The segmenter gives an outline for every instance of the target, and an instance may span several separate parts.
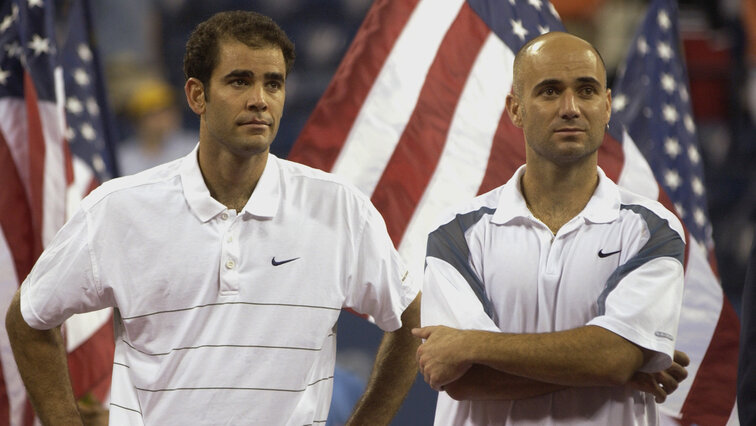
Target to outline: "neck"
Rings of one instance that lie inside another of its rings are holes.
[[[268,155],[267,151],[248,157],[238,157],[226,151],[213,152],[207,149],[203,150],[200,143],[199,158],[200,168],[205,182],[212,197],[230,209],[234,209],[238,212],[243,209],[253,192],[262,174],[266,164]]]
[[[531,212],[535,216],[550,228],[555,235],[561,227],[582,211],[590,199],[598,184],[598,175],[595,161],[589,161],[584,163],[566,166],[547,163],[541,165],[528,163],[520,183],[522,193]]]

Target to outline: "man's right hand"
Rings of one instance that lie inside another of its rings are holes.
[[[653,394],[657,403],[663,403],[668,395],[674,392],[682,381],[687,377],[688,373],[685,367],[689,365],[690,361],[689,357],[684,352],[675,350],[672,365],[664,371],[653,373],[649,373],[635,372],[628,385],[634,389]]]

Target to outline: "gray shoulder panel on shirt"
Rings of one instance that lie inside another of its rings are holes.
[[[426,256],[438,258],[455,268],[466,281],[480,301],[486,314],[496,322],[495,314],[493,307],[486,294],[485,287],[483,283],[470,265],[469,258],[470,251],[464,233],[484,216],[493,214],[496,209],[488,207],[482,207],[477,210],[463,214],[459,214],[452,220],[430,233],[428,239]]]
[[[646,223],[650,234],[650,238],[634,257],[618,267],[607,280],[604,289],[597,300],[599,316],[605,314],[605,303],[608,296],[625,276],[647,262],[660,257],[671,257],[683,264],[684,258],[685,245],[679,234],[671,228],[668,221],[660,217],[648,208],[638,205],[621,205],[621,209],[630,210],[641,216]]]

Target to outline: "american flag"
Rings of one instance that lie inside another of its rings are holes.
[[[623,173],[619,183],[636,191],[659,199],[680,217],[687,231],[685,290],[677,346],[691,356],[690,377],[665,403],[664,410],[685,424],[724,424],[734,412],[739,322],[732,307],[723,293],[715,272],[711,226],[708,219],[702,160],[699,152],[684,60],[680,47],[677,3],[670,0],[654,0],[650,5],[645,18],[635,36],[624,64],[620,69],[613,90],[613,121],[624,124],[626,132],[615,137],[622,138],[627,163],[636,153],[629,154],[627,150],[637,148],[648,166],[642,166],[649,169]]]
[[[335,75],[288,155],[290,159],[344,176],[369,196],[386,220],[391,237],[415,274],[421,276],[428,228],[442,211],[505,183],[525,160],[523,133],[510,122],[503,103],[511,88],[513,56],[527,40],[549,31],[565,31],[554,8],[545,0],[375,0]],[[646,59],[653,59],[656,69],[647,64],[629,65],[618,86],[617,110],[599,153],[599,163],[608,176],[620,184],[660,201],[680,214],[690,231],[686,267],[686,286],[678,346],[691,356],[690,376],[662,407],[667,420],[704,424],[725,424],[733,412],[736,380],[738,319],[723,293],[713,267],[700,164],[697,152],[682,59],[677,48],[676,8],[665,1],[667,19],[659,18],[658,2],[648,11],[652,23],[640,29],[647,45]],[[628,114],[637,102],[645,102],[640,112],[658,120],[642,122]],[[658,149],[638,149],[634,140],[645,142],[653,139]],[[650,97],[642,98],[641,90],[627,87],[648,82]],[[673,80],[677,102],[662,96]],[[667,138],[679,144],[677,157],[668,153],[675,150]],[[669,67],[668,76],[660,71],[662,65]],[[675,127],[666,123],[676,115]],[[666,45],[657,40],[664,33]],[[623,132],[623,121],[631,133]],[[683,155],[689,165],[683,169]]]
[[[102,84],[97,67],[97,60],[90,45],[88,3],[82,0],[68,2],[66,10],[55,11],[53,0],[13,0],[0,4],[0,183],[0,300],[5,308],[41,252],[76,207],[80,199],[100,182],[115,174],[113,158],[110,153],[106,106],[102,97]],[[109,390],[113,351],[113,334],[109,310],[72,317],[63,327],[69,358],[69,367],[76,397],[89,395],[99,400],[105,398]],[[0,424],[19,425],[31,424],[33,417],[11,353],[5,328],[0,326]],[[65,43],[57,43],[55,28],[63,31]]]

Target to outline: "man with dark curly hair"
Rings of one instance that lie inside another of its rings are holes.
[[[354,424],[388,424],[415,378],[414,354],[419,343],[409,331],[419,324],[419,291],[393,246],[381,216],[365,195],[332,175],[275,157],[268,152],[279,127],[285,99],[286,80],[294,60],[294,45],[271,19],[252,12],[223,12],[199,25],[188,40],[184,64],[186,101],[200,119],[199,143],[188,156],[143,172],[106,182],[82,202],[81,209],[62,229],[39,260],[12,302],[6,321],[15,356],[35,410],[44,424],[81,424],[68,377],[59,325],[72,314],[114,307],[116,343],[110,406],[110,423],[119,425],[218,424],[302,425],[326,423],[332,390],[336,347],[336,322],[343,307],[371,316],[386,333],[378,352],[372,378],[350,421]]]

